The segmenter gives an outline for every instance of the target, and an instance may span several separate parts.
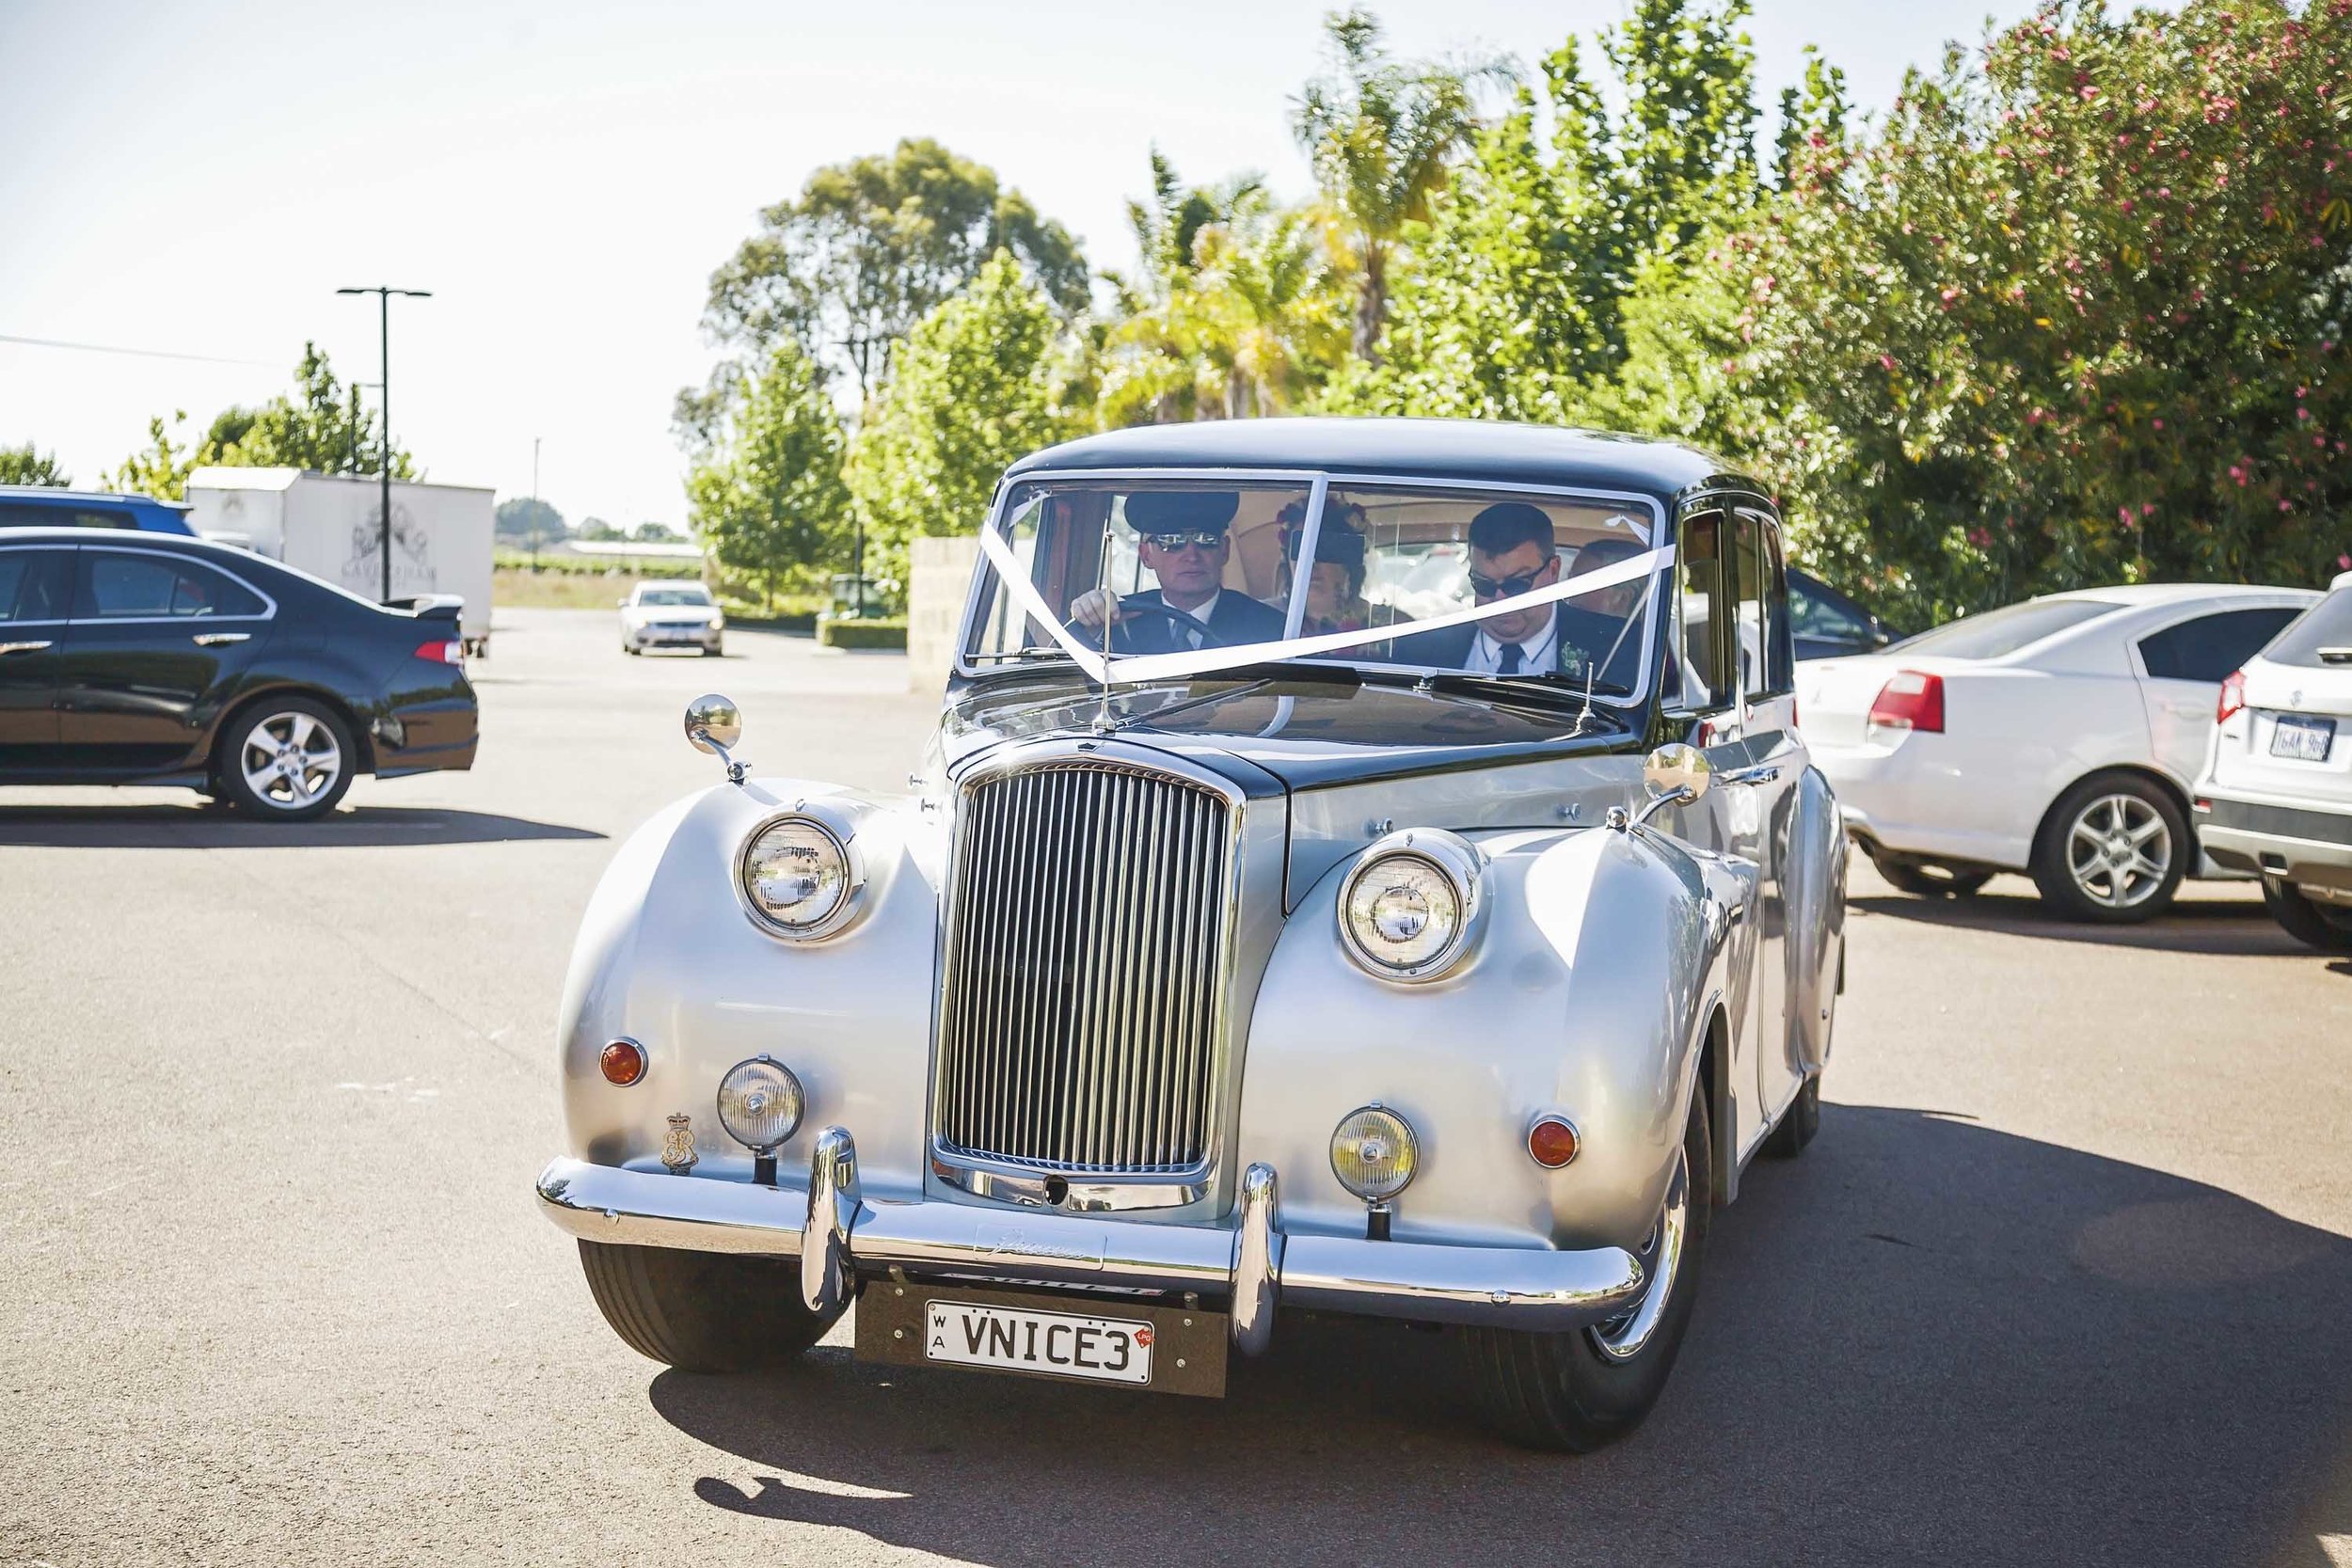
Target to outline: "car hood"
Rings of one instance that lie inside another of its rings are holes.
[[[1351,676],[1256,679],[1221,674],[1214,679],[1179,680],[1119,689],[1108,701],[1109,717],[1120,740],[1200,761],[1231,775],[1240,768],[1292,791],[1640,749],[1641,736],[1626,716],[1598,704],[1581,717],[1578,704],[1518,697],[1498,683],[1461,688],[1359,684]],[[1003,677],[951,693],[940,737],[949,770],[1002,745],[1046,736],[1096,735],[1105,705],[1092,688],[1064,676],[1033,680]]]

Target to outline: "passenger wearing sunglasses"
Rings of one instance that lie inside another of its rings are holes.
[[[1472,625],[1420,634],[1399,641],[1396,655],[1400,661],[1502,676],[1560,674],[1581,681],[1596,675],[1598,689],[1632,691],[1641,669],[1640,633],[1620,634],[1641,601],[1639,583],[1572,598],[1545,602],[1498,614]],[[1481,510],[1470,522],[1469,579],[1475,603],[1482,607],[1553,586],[1562,576],[1553,523],[1543,510],[1523,502],[1500,502]],[[1577,552],[1574,575],[1598,570],[1641,553],[1643,546],[1630,539],[1603,538],[1585,545]]]
[[[1088,592],[1072,602],[1069,628],[1084,636],[1097,636],[1109,609],[1112,651],[1120,654],[1157,654],[1281,640],[1285,627],[1282,612],[1247,594],[1223,589],[1223,573],[1231,553],[1230,527],[1240,504],[1238,493],[1184,491],[1136,493],[1125,498],[1125,517],[1137,532],[1141,563],[1154,574],[1158,588],[1120,596],[1114,609],[1101,591]]]

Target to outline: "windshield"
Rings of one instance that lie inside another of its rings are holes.
[[[2051,599],[2030,601],[1963,618],[1892,645],[1882,653],[1900,652],[1964,659],[1990,659],[2007,656],[2040,641],[2123,608],[2118,603],[2091,599]]]
[[[1113,680],[1159,678],[1290,657],[1554,681],[1624,701],[1646,689],[1650,583],[1666,558],[1653,551],[1654,515],[1646,504],[1555,495],[1330,483],[1317,526],[1310,528],[1311,482],[1157,482],[1089,479],[1032,482],[1012,489],[984,546],[987,567],[965,659],[980,670],[1028,659],[1071,658]]]
[[[699,586],[685,587],[644,588],[639,591],[638,604],[647,606],[707,606],[712,602],[707,590]]]

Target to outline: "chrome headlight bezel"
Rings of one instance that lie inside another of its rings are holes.
[[[1336,919],[1343,947],[1360,970],[1379,980],[1420,984],[1440,978],[1456,969],[1474,947],[1483,927],[1486,906],[1485,856],[1466,839],[1446,830],[1422,828],[1393,832],[1369,845],[1341,883],[1336,903]],[[1349,911],[1359,884],[1383,864],[1398,859],[1409,859],[1433,868],[1452,885],[1461,913],[1450,940],[1434,954],[1415,963],[1396,964],[1382,958],[1376,945],[1358,930]]]
[[[765,1053],[735,1064],[722,1075],[715,1096],[715,1112],[723,1131],[736,1142],[759,1156],[766,1156],[793,1138],[805,1121],[807,1100],[804,1085],[790,1069]],[[730,1093],[740,1094],[738,1079],[748,1071],[771,1075],[776,1081],[771,1086],[782,1098],[787,1109],[783,1129],[772,1140],[763,1144],[747,1137],[729,1114]]]
[[[1361,1202],[1376,1206],[1391,1204],[1410,1185],[1419,1173],[1421,1162],[1420,1140],[1409,1120],[1394,1109],[1375,1101],[1349,1112],[1334,1125],[1328,1153],[1331,1171],[1342,1188]],[[1342,1156],[1372,1139],[1379,1139],[1388,1146],[1381,1158],[1395,1169],[1387,1182],[1352,1177]]]
[[[841,934],[864,916],[868,879],[865,859],[858,844],[854,816],[825,803],[803,801],[789,809],[765,816],[745,833],[734,857],[733,882],[739,906],[756,927],[773,938],[798,943],[819,942]],[[750,870],[754,851],[764,836],[779,826],[793,823],[814,828],[827,841],[841,862],[844,890],[840,900],[823,919],[798,925],[779,918],[764,909],[751,888]]]

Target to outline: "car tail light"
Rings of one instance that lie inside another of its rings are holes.
[[[2216,715],[2216,723],[2226,722],[2231,717],[2245,707],[2245,678],[2243,670],[2238,670],[2226,676],[2220,688]]]
[[[415,657],[423,660],[461,667],[464,661],[463,642],[459,640],[442,641],[430,641],[420,644],[415,651]]]
[[[1914,671],[1902,671],[1887,681],[1873,703],[1867,718],[1869,726],[1942,733],[1945,728],[1944,684],[1940,675]]]

